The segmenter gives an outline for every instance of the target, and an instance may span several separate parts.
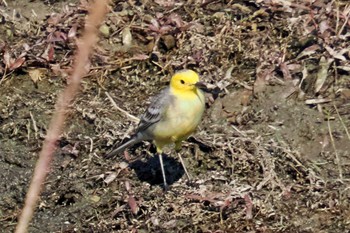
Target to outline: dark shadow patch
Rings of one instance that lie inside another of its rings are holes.
[[[163,185],[163,180],[160,162],[159,161],[159,155],[154,156],[149,158],[146,162],[144,161],[138,160],[129,164],[130,168],[135,170],[138,178],[139,179],[152,185]],[[166,178],[168,185],[172,184],[179,180],[185,173],[181,163],[175,159],[163,153],[163,159]]]

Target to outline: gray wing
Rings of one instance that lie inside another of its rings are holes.
[[[162,89],[161,93],[156,96],[152,99],[151,103],[144,113],[141,117],[140,122],[136,131],[137,132],[142,132],[144,131],[154,124],[160,121],[162,118],[172,100],[172,96],[169,92],[169,88],[167,88],[163,90]]]

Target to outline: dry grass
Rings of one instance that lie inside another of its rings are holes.
[[[59,152],[40,204],[41,212],[36,216],[33,228],[40,226],[51,231],[69,232],[74,230],[104,232],[118,231],[131,232],[141,231],[160,232],[342,232],[349,228],[349,191],[350,159],[348,141],[350,84],[349,79],[349,3],[345,1],[314,1],[312,5],[304,1],[195,1],[191,3],[159,0],[143,2],[130,1],[113,3],[101,31],[101,39],[91,59],[90,71],[82,85],[82,94],[74,104],[67,129],[62,135]],[[174,71],[185,67],[197,70],[210,87],[207,96],[207,110],[201,127],[185,146],[183,154],[195,179],[191,185],[182,180],[183,170],[177,161],[170,156],[165,158],[166,169],[172,182],[171,190],[164,193],[157,184],[162,183],[158,160],[152,156],[154,149],[146,143],[125,153],[124,157],[106,161],[103,156],[112,148],[113,144],[120,141],[134,129],[136,116],[142,112],[150,97],[167,84],[168,78]],[[16,41],[2,49],[2,54],[12,58],[2,64],[3,86],[17,81],[11,74],[44,67],[52,77],[37,81],[38,89],[48,86],[54,90],[70,73],[69,68],[86,12],[86,6],[82,3],[68,8],[57,16],[52,15],[38,26],[33,22],[35,30],[26,32],[30,37],[15,29],[21,26],[14,23]],[[14,117],[20,102],[14,93],[12,98],[0,103],[12,110],[1,114],[4,137],[27,141],[35,152],[35,137],[25,129],[34,130],[41,140],[45,127],[38,111],[31,111],[30,123]],[[17,202],[13,201],[0,222],[9,229],[14,219]],[[30,109],[36,106],[36,95],[23,95]],[[21,37],[30,48],[21,54],[23,43],[16,43]],[[49,223],[43,219],[52,212],[56,217]],[[9,96],[15,91],[8,87],[9,93],[1,92]]]

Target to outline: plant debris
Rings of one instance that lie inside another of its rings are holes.
[[[262,0],[220,1],[112,1],[106,21],[99,29],[101,36],[87,68],[91,71],[83,81],[81,94],[72,106],[66,128],[60,140],[52,168],[29,232],[71,232],[76,231],[117,232],[345,232],[349,229],[350,128],[350,4],[346,1],[325,0],[306,1]],[[16,1],[0,2],[1,21],[0,28],[0,169],[1,178],[0,224],[5,232],[13,231],[40,148],[60,90],[69,80],[69,76],[89,5],[88,1]],[[172,147],[167,150],[164,160],[170,191],[164,192],[161,188],[162,179],[159,162],[152,144],[144,142],[115,158],[106,160],[105,155],[132,132],[140,115],[152,96],[167,85],[171,74],[182,68],[190,68],[199,72],[204,82],[208,83],[207,108],[203,121],[196,133],[183,145],[182,154],[194,179],[188,183]]]

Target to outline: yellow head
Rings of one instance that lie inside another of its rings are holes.
[[[174,91],[183,92],[189,91],[193,91],[197,90],[197,86],[199,83],[199,76],[195,71],[191,70],[182,70],[180,71],[179,71],[173,75],[170,82],[170,86]]]

